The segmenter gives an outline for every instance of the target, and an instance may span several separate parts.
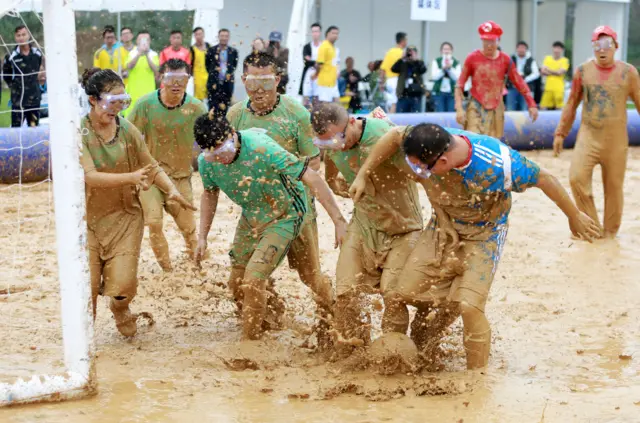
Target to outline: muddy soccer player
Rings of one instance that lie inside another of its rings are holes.
[[[271,54],[256,52],[246,57],[243,63],[243,71],[242,80],[249,98],[232,106],[226,116],[233,128],[239,131],[254,128],[264,129],[267,135],[288,152],[301,159],[309,158],[309,167],[315,171],[320,171],[320,151],[313,143],[309,111],[299,102],[291,97],[276,93],[280,78],[277,72],[277,62]],[[296,269],[301,279],[318,297],[321,306],[328,311],[333,301],[333,292],[330,279],[322,274],[320,265],[318,231],[314,199],[306,187],[307,209],[310,216],[291,245],[287,255],[290,267]]]
[[[485,314],[486,301],[506,240],[512,192],[522,192],[531,187],[537,187],[553,200],[568,218],[569,226],[574,235],[589,240],[598,234],[597,225],[585,214],[579,211],[556,178],[533,162],[494,138],[465,131],[440,127],[435,124],[420,124],[414,127],[392,129],[378,142],[361,168],[350,190],[355,202],[361,201],[372,172],[400,150],[404,153],[405,164],[424,187],[435,212],[393,286],[388,287],[385,294],[385,308],[382,330],[406,333],[409,323],[408,304],[419,308],[416,318],[424,320],[411,326],[419,331],[411,335],[423,352],[430,356],[434,353],[443,330],[461,314],[464,328],[464,345],[469,369],[484,368],[488,361],[491,339],[491,329]],[[432,307],[438,310],[431,315]]]
[[[352,341],[360,339],[363,345],[369,344],[371,335],[369,327],[360,323],[360,316],[364,309],[360,295],[376,292],[370,288],[378,288],[383,294],[389,286],[395,285],[406,259],[416,244],[422,230],[423,224],[416,182],[401,174],[393,161],[404,160],[404,155],[400,151],[373,171],[370,176],[371,184],[369,192],[356,204],[339,257],[336,270],[336,305],[334,309],[334,327],[344,340]],[[325,160],[328,182],[336,176],[330,173],[330,169],[334,168],[341,173],[349,184],[353,183],[359,169],[378,140],[392,128],[391,124],[384,120],[371,117],[363,118],[350,117],[342,105],[331,103],[322,103],[312,109],[311,120],[315,136],[314,144],[326,151]],[[337,345],[338,356],[348,354],[354,347],[347,345]]]
[[[525,99],[532,122],[538,118],[538,109],[527,84],[518,72],[517,66],[508,55],[498,49],[499,42],[503,32],[502,28],[496,23],[491,20],[479,25],[478,30],[482,43],[482,49],[476,50],[468,55],[464,63],[461,75],[457,82],[455,90],[455,98],[456,120],[465,129],[474,133],[483,134],[498,138],[503,137],[504,129],[504,112],[503,91],[508,78]],[[470,77],[472,81],[472,87],[470,91],[470,97],[466,109],[463,106],[463,93],[465,85]]]
[[[136,295],[138,281],[137,274],[140,249],[144,231],[143,210],[139,198],[140,190],[155,186],[164,193],[165,197],[181,208],[195,210],[191,203],[185,199],[149,152],[139,131],[128,121],[119,117],[119,113],[127,107],[131,100],[125,92],[123,80],[112,70],[91,69],[84,72],[82,84],[89,99],[91,110],[81,123],[83,133],[81,161],[85,174],[89,261],[90,266],[93,314],[95,319],[97,299],[98,295],[111,297],[110,306],[117,328],[122,335],[130,337],[137,333],[137,315],[130,312],[129,304]]]
[[[592,179],[594,167],[599,164],[602,168],[602,174],[604,189],[604,216],[602,228],[602,237],[614,238],[619,231],[623,210],[623,187],[626,168],[629,141],[627,127],[627,100],[630,96],[640,113],[640,82],[637,69],[633,65],[613,59],[618,46],[617,35],[609,26],[600,26],[594,30],[591,38],[595,58],[579,66],[574,74],[570,96],[562,112],[561,119],[555,133],[554,144],[554,153],[559,156],[565,138],[571,130],[579,103],[583,102],[581,122],[570,167],[570,183],[574,198],[579,208],[597,222],[599,221],[592,190]]]
[[[140,98],[127,118],[137,127],[144,136],[148,150],[166,173],[184,198],[189,201],[193,200],[191,180],[192,170],[192,152],[194,141],[193,126],[197,117],[208,112],[203,103],[185,92],[190,75],[189,64],[179,59],[170,59],[159,68],[163,87]],[[163,215],[165,211],[172,216],[184,238],[189,256],[193,258],[197,244],[196,225],[194,213],[168,198],[166,193],[154,186],[140,194],[144,213],[145,224],[149,229],[149,238],[153,252],[159,264],[166,273],[173,270],[168,243],[163,231]]]
[[[305,185],[310,189],[328,213],[335,225],[336,246],[341,244],[346,232],[346,223],[329,188],[319,174],[309,168],[309,158],[299,158],[285,150],[264,133],[254,129],[235,131],[224,116],[217,116],[212,113],[199,117],[194,128],[197,144],[205,151],[200,155],[198,163],[205,190],[201,199],[200,227],[197,260],[204,258],[207,246],[207,238],[217,207],[220,190],[243,209],[230,253],[231,263],[230,290],[242,315],[243,334],[246,339],[258,339],[263,331],[263,324],[267,311],[269,278],[287,254],[304,227],[311,218]]]

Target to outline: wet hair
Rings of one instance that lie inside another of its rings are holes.
[[[231,33],[230,32],[228,29],[224,28],[223,28],[219,30],[218,33],[219,34],[223,32]]]
[[[251,66],[260,68],[264,68],[271,67],[273,72],[277,74],[278,70],[278,66],[275,58],[273,55],[266,52],[253,52],[244,59],[243,64],[243,71],[245,74],[248,70],[248,67]]]
[[[431,166],[436,159],[451,146],[452,136],[440,125],[429,123],[421,123],[410,129],[403,142],[403,150],[406,155],[418,158],[422,162]]]
[[[555,41],[552,46],[553,48],[558,47],[563,49],[564,51],[565,47],[564,43],[560,41]]]
[[[122,27],[120,32],[122,35],[122,31],[123,32],[126,30],[128,30],[133,33],[133,32],[132,28],[125,26],[126,27]]]
[[[182,31],[177,29],[175,29],[170,32],[170,36],[177,34],[183,35]]]
[[[528,49],[529,49],[529,48],[528,44],[524,41],[519,41],[516,46],[516,48],[522,46],[523,46]]]
[[[440,47],[440,51],[442,51],[443,47],[447,45],[452,49],[450,50],[453,50],[453,46],[450,42],[446,41],[442,43]]]
[[[92,96],[97,99],[101,99],[101,94],[109,91],[116,86],[120,86],[124,87],[124,83],[117,73],[110,69],[89,68],[83,72],[81,84],[87,96]]]
[[[403,32],[399,32],[395,34],[396,43],[399,44],[407,38],[407,34]]]
[[[15,34],[21,30],[23,29],[27,29],[28,32],[27,26],[26,28],[26,25],[21,24],[21,25],[16,26],[14,31],[14,35]]]
[[[192,32],[194,35],[197,31],[202,30],[204,33],[204,29],[201,27],[196,27]]]
[[[186,69],[187,73],[191,75],[191,68],[188,63],[180,59],[173,58],[168,60],[162,64],[159,70],[160,73],[163,74],[168,71],[177,71],[182,69]]]
[[[336,26],[332,26],[328,27],[328,28],[325,33],[325,37],[326,36],[332,31],[334,30],[338,30],[340,29]]]
[[[314,23],[309,27],[312,29],[316,27],[320,29],[321,31],[322,29],[322,27],[320,23],[316,22]]]
[[[105,34],[111,33],[115,34],[115,29],[114,27],[110,25],[106,25],[103,30],[102,36],[103,38],[107,35]]]
[[[194,137],[196,142],[203,150],[206,149],[216,148],[228,139],[233,130],[224,113],[212,109],[208,114],[204,114],[198,117],[194,124]]]
[[[349,117],[348,113],[342,105],[335,103],[321,103],[314,106],[310,115],[310,121],[314,132],[321,135],[327,132],[329,125],[337,125],[343,122]]]

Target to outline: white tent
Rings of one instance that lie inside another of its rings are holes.
[[[171,11],[205,9],[222,10],[225,0],[117,0],[68,0],[75,11],[95,11],[106,10],[113,13],[122,12],[157,10]],[[20,12],[32,11],[42,13],[42,0],[0,0],[0,15],[6,13],[6,11],[14,9]]]

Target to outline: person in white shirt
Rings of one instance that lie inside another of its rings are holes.
[[[533,58],[528,50],[528,44],[521,40],[517,45],[515,55],[511,56],[511,61],[510,66],[516,66],[519,74],[523,77],[524,81],[529,85],[529,88],[533,96],[538,91],[536,86],[540,81],[540,73],[539,68],[536,62]],[[514,86],[508,80],[507,85],[507,110],[512,111],[527,111],[528,107],[524,98]]]
[[[433,83],[433,87],[431,93],[433,99],[436,112],[454,112],[455,108],[454,91],[455,85],[461,73],[462,68],[461,64],[453,55],[453,45],[449,42],[442,42],[440,49],[441,55],[432,61],[431,68],[430,78]]]
[[[304,96],[304,105],[311,105],[317,94],[317,80],[312,80],[311,76],[315,75],[315,68],[314,68],[318,55],[318,51],[322,42],[322,26],[318,23],[313,23],[310,28],[312,41],[306,44],[303,48],[303,53],[304,67],[301,85],[299,94]]]

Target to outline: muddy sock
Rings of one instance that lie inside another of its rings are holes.
[[[158,263],[165,272],[170,272],[173,270],[171,262],[168,243],[163,232],[162,225],[153,225],[149,225],[149,237],[151,246]]]
[[[471,370],[486,367],[489,358],[491,342],[491,329],[488,321],[484,313],[478,309],[472,306],[465,304],[461,306],[464,327],[463,336],[463,343],[465,348],[467,359],[467,368]]]
[[[382,328],[383,332],[397,332],[406,334],[409,324],[409,314],[406,303],[399,298],[398,294],[390,293],[384,295],[385,308],[384,315],[383,313]]]
[[[268,291],[260,286],[257,287],[253,284],[243,284],[241,288],[244,294],[242,314],[243,324],[243,334],[245,339],[254,340],[259,339],[263,332],[262,326],[267,310],[267,305]],[[262,286],[266,285],[266,280]]]
[[[136,316],[132,314],[129,308],[129,304],[131,300],[123,296],[117,296],[111,298],[109,307],[113,314],[118,331],[125,337],[132,337],[136,335],[137,331]]]

